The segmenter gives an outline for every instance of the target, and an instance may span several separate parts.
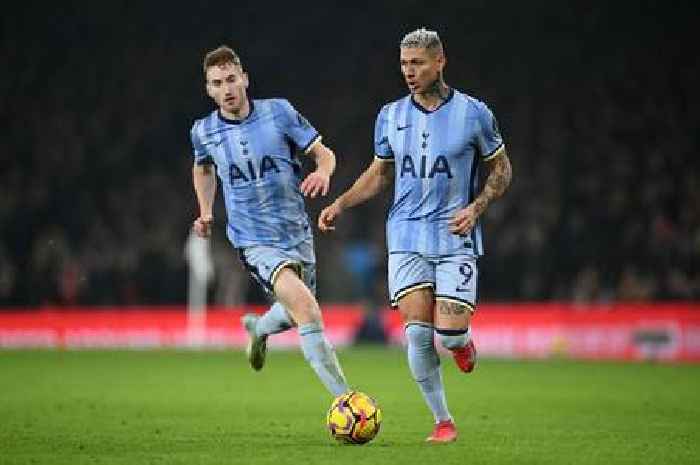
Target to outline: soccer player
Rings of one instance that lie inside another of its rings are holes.
[[[490,203],[502,195],[511,182],[511,166],[494,116],[484,103],[446,85],[443,76],[446,58],[437,32],[420,29],[406,35],[400,43],[400,67],[410,94],[383,107],[377,117],[375,131],[375,157],[369,167],[349,189],[321,212],[317,223],[323,232],[334,229],[334,220],[345,210],[369,199],[394,180],[394,201],[387,218],[388,282],[392,305],[398,307],[405,324],[409,368],[435,418],[435,426],[427,441],[437,443],[454,441],[458,435],[452,416],[448,411],[434,338],[435,331],[442,346],[451,351],[459,369],[467,374],[475,368],[476,351],[470,330],[470,322],[477,300],[477,257],[483,254],[482,234],[479,219]],[[484,186],[478,193],[478,172],[481,165],[489,171]]]
[[[207,53],[203,63],[207,93],[219,108],[195,122],[190,133],[194,152],[193,182],[199,207],[199,214],[192,227],[200,237],[210,236],[216,187],[215,169],[221,182],[228,217],[227,236],[237,250],[244,265],[276,302],[260,317],[250,314],[244,316],[242,322],[249,335],[247,351],[250,364],[256,370],[261,370],[265,362],[267,337],[297,326],[304,356],[329,392],[335,397],[349,390],[334,350],[324,335],[320,308],[315,297],[315,259],[312,233],[302,196],[314,197],[327,194],[330,180],[335,168],[335,154],[321,142],[321,136],[286,99],[250,99],[247,95],[249,79],[236,53],[230,47],[222,46]],[[312,157],[317,168],[301,181],[301,163],[294,154],[297,148]]]

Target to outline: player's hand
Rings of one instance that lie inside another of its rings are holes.
[[[453,218],[449,220],[448,225],[451,233],[459,235],[463,235],[471,231],[475,225],[478,218],[481,213],[475,203],[471,203],[465,208],[457,211]]]
[[[211,235],[211,226],[213,222],[213,217],[209,215],[210,216],[201,216],[196,219],[193,223],[193,230],[199,237],[206,238]]]
[[[330,177],[326,174],[318,170],[316,170],[308,175],[303,181],[300,186],[300,189],[303,195],[314,199],[319,193],[323,196],[327,195],[330,184]]]
[[[341,214],[342,210],[335,202],[323,209],[319,215],[318,220],[318,228],[323,232],[327,232],[335,230],[333,223],[337,217]]]

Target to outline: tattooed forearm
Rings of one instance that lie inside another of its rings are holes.
[[[467,308],[465,305],[456,303],[455,302],[439,301],[438,305],[439,311],[442,315],[461,315],[467,312]]]
[[[493,166],[487,178],[484,191],[490,191],[491,195],[489,196],[493,199],[500,197],[505,191],[510,184],[512,177],[512,168],[508,157],[505,153],[495,158]]]
[[[473,201],[479,213],[483,213],[490,202],[502,196],[511,183],[512,175],[512,169],[510,161],[506,153],[503,153],[495,158],[491,163],[490,167],[490,171],[483,190],[479,196]]]

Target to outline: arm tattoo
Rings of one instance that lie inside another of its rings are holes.
[[[485,185],[481,193],[474,201],[474,206],[478,215],[482,214],[486,209],[489,203],[503,195],[511,182],[512,176],[512,169],[510,161],[506,153],[503,153],[495,158],[489,166],[490,171],[487,177]]]
[[[512,175],[512,169],[510,161],[505,153],[496,158],[493,162],[483,190],[481,194],[475,200],[480,212],[483,212],[489,202],[502,196],[511,183]]]
[[[486,188],[492,191],[494,195],[492,198],[497,198],[502,195],[510,184],[512,177],[512,169],[508,156],[504,154],[494,159],[494,165],[488,176],[486,183]]]

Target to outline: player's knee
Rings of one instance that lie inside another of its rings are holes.
[[[317,300],[309,289],[300,282],[291,281],[292,284],[278,290],[277,295],[280,301],[289,312],[297,325],[313,322],[321,322],[321,312]]]
[[[449,350],[453,350],[461,348],[465,346],[468,342],[468,329],[462,330],[436,329],[440,343],[443,347]]]
[[[411,324],[416,324],[433,327],[433,312],[431,307],[427,306],[411,306],[403,305],[403,301],[399,306],[399,310],[403,321],[406,322],[406,327]]]

